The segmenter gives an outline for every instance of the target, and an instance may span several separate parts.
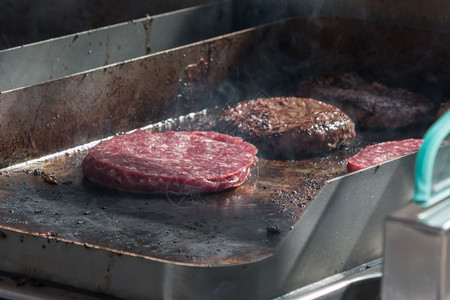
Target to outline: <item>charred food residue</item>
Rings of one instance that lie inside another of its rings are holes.
[[[195,64],[191,64],[186,67],[185,69],[185,73],[188,79],[193,80],[199,80],[207,74],[209,65],[208,64],[206,60],[202,58],[200,58],[199,62]]]
[[[270,235],[276,235],[280,234],[281,231],[279,225],[276,225],[272,226],[268,226],[266,230],[267,230],[267,234]]]

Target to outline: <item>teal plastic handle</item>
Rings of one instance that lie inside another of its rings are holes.
[[[433,172],[436,156],[443,141],[450,131],[450,109],[437,121],[429,128],[424,137],[423,143],[417,155],[415,173],[415,184],[414,201],[420,206],[427,207],[449,196],[450,196],[450,185],[447,185],[443,188],[433,194],[432,184]]]

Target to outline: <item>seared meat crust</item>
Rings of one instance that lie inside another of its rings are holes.
[[[219,120],[219,130],[232,135],[237,135],[256,145],[262,155],[267,157],[294,158],[299,155],[312,154],[335,149],[350,142],[355,137],[354,124],[347,114],[333,106],[313,99],[290,97],[276,97],[272,98],[262,98],[240,102],[222,113]]]

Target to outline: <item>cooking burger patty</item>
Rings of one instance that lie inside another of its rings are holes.
[[[140,129],[130,134],[116,136],[109,140],[103,141],[89,151],[82,163],[83,174],[93,182],[109,187],[124,191],[150,193],[168,193],[181,195],[196,192],[214,192],[241,185],[250,176],[250,166],[257,163],[256,154],[258,150],[252,145],[237,137],[233,137],[215,132],[203,132],[199,131],[183,132],[149,133]]]
[[[406,155],[415,152],[419,150],[422,144],[423,140],[421,139],[405,139],[407,140],[385,142],[372,145],[366,147],[356,154],[356,155],[349,159],[347,166],[347,171],[352,172],[378,165],[378,164]]]
[[[297,155],[316,153],[336,149],[352,140],[355,136],[354,124],[347,114],[333,106],[313,99],[290,97],[276,97],[272,98],[262,98],[240,102],[221,113],[218,124],[220,130],[233,135],[241,136],[246,140],[256,145],[262,154],[270,157],[293,158]]]
[[[355,73],[338,74],[327,74],[312,78],[301,83],[296,95],[304,97],[311,97],[329,103],[338,107],[347,113],[355,122],[357,126],[364,128],[399,128],[423,121],[424,117],[433,107],[431,100],[421,95],[402,89],[395,89],[376,82],[370,84],[366,82]]]

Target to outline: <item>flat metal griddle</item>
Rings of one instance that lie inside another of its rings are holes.
[[[51,158],[11,168],[3,172],[0,181],[3,195],[0,204],[0,219],[3,224],[16,227],[33,234],[44,235],[96,245],[121,251],[126,251],[174,262],[193,263],[197,265],[224,265],[236,263],[245,263],[260,259],[272,253],[282,238],[289,232],[326,180],[346,173],[345,162],[359,147],[328,153],[322,156],[292,161],[270,160],[261,158],[258,164],[252,168],[252,176],[242,186],[219,193],[193,194],[183,197],[171,195],[146,195],[127,193],[100,187],[83,178],[81,162],[87,153],[86,146],[56,155]],[[155,132],[169,129],[182,130],[213,130],[218,110],[208,114],[204,112],[163,123],[147,130]],[[58,185],[46,182],[39,172],[56,175]]]
[[[6,258],[0,266],[3,270],[25,274],[123,297],[144,298],[149,295],[158,298],[169,296],[194,298],[213,294],[223,298],[274,296],[381,256],[381,223],[385,215],[410,199],[412,164],[409,157],[382,167],[343,177],[346,159],[362,145],[381,139],[412,137],[411,131],[363,135],[354,148],[294,161],[261,160],[252,170],[252,177],[242,187],[215,194],[193,195],[184,198],[160,197],[122,193],[98,187],[83,179],[79,166],[86,150],[69,151],[40,163],[34,162],[9,168],[0,176],[1,196],[1,224],[0,255]],[[26,88],[0,94],[0,138],[12,142],[0,144],[3,167],[50,154],[114,134],[207,108],[207,113],[192,114],[174,127],[156,126],[153,130],[182,129],[213,129],[215,124],[207,121],[217,104],[222,107],[247,98],[290,94],[298,80],[323,71],[357,71],[368,79],[375,79],[424,93],[435,99],[448,93],[447,34],[356,20],[322,19],[320,24],[301,19],[294,19],[255,29],[251,29],[188,46]],[[413,45],[427,46],[431,39],[434,43],[433,65],[428,61],[400,74],[396,70],[417,61],[421,55]],[[41,177],[26,173],[37,168],[56,173],[59,185],[46,184]],[[279,225],[280,234],[267,234],[267,227]],[[426,80],[428,74],[439,74],[443,80]],[[208,68],[201,69],[202,58],[208,63]],[[382,200],[388,198],[397,200],[390,204]],[[188,76],[192,70],[200,76]],[[137,273],[142,280],[133,281]]]

